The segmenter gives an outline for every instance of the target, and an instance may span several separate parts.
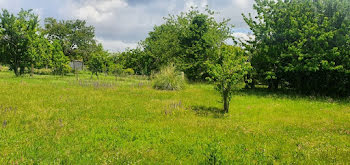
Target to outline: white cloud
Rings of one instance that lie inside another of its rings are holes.
[[[105,49],[107,49],[109,51],[114,52],[118,52],[123,51],[128,48],[135,48],[139,45],[136,43],[128,43],[123,41],[117,40],[106,40],[98,38],[97,37],[97,41],[103,45]]]
[[[74,16],[80,19],[89,20],[96,22],[100,22],[105,21],[113,17],[113,12],[118,9],[120,8],[127,7],[128,5],[125,1],[121,0],[89,0],[91,1],[86,1],[83,3],[74,3],[73,1],[73,5],[71,9],[69,9],[70,13]]]
[[[205,9],[208,4],[208,0],[185,0],[184,7],[184,11],[187,11],[191,9],[191,7],[197,7],[201,10]]]
[[[233,3],[237,5],[241,8],[247,8],[249,4],[249,1],[247,0],[233,0]]]
[[[103,41],[106,48],[113,50],[121,50],[127,47],[135,47],[137,42],[146,38],[148,33],[154,26],[164,23],[163,17],[167,17],[169,13],[175,15],[187,11],[192,6],[198,7],[201,12],[208,4],[211,9],[220,13],[216,18],[220,20],[223,18],[230,18],[231,22],[236,28],[243,29],[247,29],[247,25],[242,18],[241,13],[245,13],[254,12],[252,8],[254,0],[0,0],[0,7],[8,9],[13,12],[18,12],[20,8],[29,9],[36,9],[36,13],[43,19],[47,17],[54,17],[59,20],[64,19],[85,19],[89,25],[93,25],[96,30],[96,37]],[[245,33],[245,30],[235,31]]]
[[[236,32],[232,34],[233,38],[234,36],[235,38],[236,39],[244,41],[247,41],[253,39],[254,39],[254,35],[249,34],[240,32]]]

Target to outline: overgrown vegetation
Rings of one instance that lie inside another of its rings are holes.
[[[185,78],[183,74],[177,70],[173,64],[164,67],[157,73],[152,76],[153,82],[153,88],[163,90],[180,90],[184,88],[185,84]]]

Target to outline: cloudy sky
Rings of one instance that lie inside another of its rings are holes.
[[[181,12],[186,11],[192,6],[196,6],[202,10],[207,5],[212,9],[220,13],[217,19],[227,18],[231,18],[231,23],[235,25],[235,36],[240,37],[246,37],[249,29],[242,19],[241,13],[246,13],[253,12],[252,7],[255,0],[0,0],[0,8],[4,8],[17,13],[21,8],[26,9],[34,9],[35,12],[40,15],[41,20],[47,17],[53,17],[57,19],[83,19],[96,28],[96,39],[102,43],[107,50],[114,51],[121,51],[128,47],[135,48],[138,42],[146,38],[148,33],[155,25],[159,25],[163,23],[163,18],[171,14],[177,14]]]

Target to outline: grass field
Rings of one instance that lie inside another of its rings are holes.
[[[239,92],[233,97],[229,114],[220,114],[221,107],[220,98],[211,85],[205,84],[192,84],[187,86],[185,90],[176,92],[164,91],[159,91],[152,89],[149,81],[138,77],[118,78],[101,76],[99,80],[90,80],[89,75],[80,75],[80,81],[76,80],[74,76],[62,77],[48,76],[22,77],[18,78],[14,77],[12,72],[0,72],[0,164],[212,164],[216,163],[231,164],[250,164],[254,163],[267,164],[273,163],[318,164],[327,164],[332,163],[345,164],[350,162],[350,104],[348,100],[339,100],[327,98],[319,98],[277,93],[270,93],[263,90],[245,91]]]

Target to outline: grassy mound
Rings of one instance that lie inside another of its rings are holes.
[[[154,75],[153,76],[153,88],[161,90],[179,90],[183,89],[185,85],[185,81],[184,77],[180,72],[176,71],[176,69],[174,65],[169,65],[169,66],[162,68],[161,71]]]

